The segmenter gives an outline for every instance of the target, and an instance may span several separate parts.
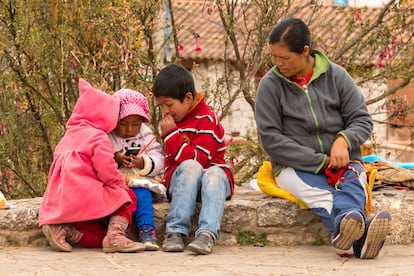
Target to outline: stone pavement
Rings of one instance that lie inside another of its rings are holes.
[[[215,246],[213,254],[204,256],[195,255],[188,251],[181,253],[167,253],[160,251],[153,252],[123,253],[106,254],[99,249],[84,249],[76,248],[70,253],[56,252],[47,247],[0,247],[0,275],[36,275],[40,276],[55,275],[135,275],[155,276],[172,275],[176,276],[187,275],[247,275],[279,275],[283,276],[294,275],[340,275],[411,276],[414,272],[414,245],[386,245],[376,259],[366,260],[337,256],[339,251],[329,246],[268,246],[264,247],[244,246]]]
[[[386,240],[386,245],[376,260],[366,260],[337,256],[339,251],[331,247],[329,234],[310,210],[302,210],[295,204],[284,199],[268,197],[262,193],[237,188],[235,197],[226,203],[219,243],[215,248],[213,254],[206,256],[195,255],[188,251],[183,253],[141,252],[134,254],[105,254],[99,249],[84,249],[76,248],[70,253],[52,251],[37,224],[38,210],[41,198],[14,200],[10,201],[14,208],[0,211],[0,275],[116,275],[175,275],[279,275],[283,276],[294,275],[354,275],[397,276],[414,275],[414,191],[401,191],[393,189],[386,189],[374,192],[374,210],[385,208],[393,214],[392,228]],[[237,246],[236,236],[243,230],[249,230],[256,234],[265,234],[270,244],[264,247],[246,246]],[[154,205],[158,237],[162,239],[165,226],[165,217],[169,207],[169,203],[159,203]],[[321,246],[311,246],[311,244],[326,244]]]

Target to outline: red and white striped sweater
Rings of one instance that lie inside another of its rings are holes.
[[[204,101],[204,95],[198,92],[197,97],[198,101],[188,113],[182,121],[176,123],[177,127],[173,128],[166,132],[161,136],[164,142],[165,164],[165,171],[163,180],[163,184],[168,188],[170,184],[171,176],[176,167],[184,161],[189,159],[197,161],[206,169],[212,166],[218,166],[222,168],[228,177],[231,187],[231,195],[233,195],[234,189],[234,180],[233,175],[224,158],[227,146],[225,142],[225,132],[217,116]]]

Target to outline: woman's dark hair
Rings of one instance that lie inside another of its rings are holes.
[[[283,43],[291,52],[299,53],[299,54],[303,52],[305,46],[309,46],[310,52],[312,52],[312,42],[311,33],[308,27],[302,20],[295,18],[287,18],[277,23],[272,29],[269,35],[269,44]]]
[[[186,95],[190,91],[195,99],[196,93],[194,80],[191,74],[187,69],[180,65],[176,64],[169,64],[160,70],[157,76],[152,89],[153,93],[155,97],[168,97],[179,100],[182,103]]]

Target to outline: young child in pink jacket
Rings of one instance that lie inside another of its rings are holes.
[[[145,250],[144,244],[130,240],[124,235],[132,219],[132,212],[135,211],[136,203],[135,195],[127,187],[123,176],[114,160],[113,150],[108,135],[117,125],[120,107],[120,99],[93,88],[90,84],[83,79],[79,79],[79,98],[69,119],[66,126],[66,133],[54,150],[54,159],[49,172],[48,184],[39,209],[39,225],[54,250],[70,252],[74,244],[84,247],[102,247],[104,252],[133,252]]]

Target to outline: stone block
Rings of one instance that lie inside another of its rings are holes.
[[[226,202],[221,227],[219,245],[237,245],[237,235],[242,231],[250,231],[258,235],[266,235],[270,245],[298,245],[329,244],[331,238],[329,232],[319,219],[309,210],[302,210],[294,203],[284,199],[270,197],[259,191],[248,190],[238,186],[234,197]],[[38,227],[37,219],[41,198],[31,198],[33,199],[10,200],[11,209],[0,210],[0,246],[24,246],[29,245],[42,246],[47,245],[47,241]],[[374,212],[366,215],[369,217],[382,208],[391,212],[393,218],[391,231],[385,242],[389,244],[409,244],[414,243],[414,191],[402,191],[390,188],[374,191],[373,202]],[[154,213],[159,243],[162,241],[165,231],[165,221],[169,207],[169,203],[154,203],[155,215]],[[193,219],[193,234],[196,229],[199,207],[199,204]]]

